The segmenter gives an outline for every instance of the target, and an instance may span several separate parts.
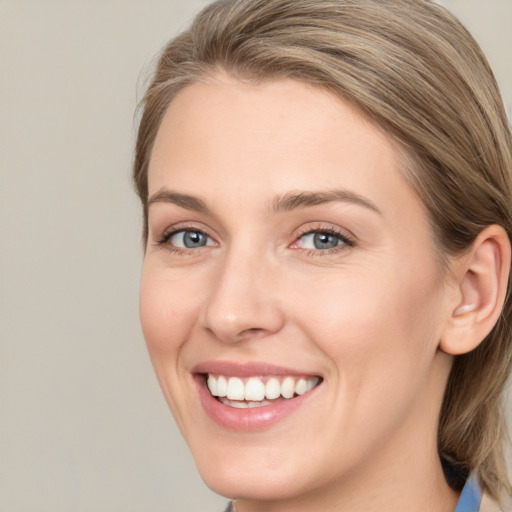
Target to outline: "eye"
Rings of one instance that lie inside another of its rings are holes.
[[[191,230],[190,229],[177,231],[166,237],[166,241],[174,247],[184,249],[195,249],[207,246],[211,246],[214,245],[213,240],[200,230]]]
[[[303,235],[301,238],[301,247],[307,249],[315,249],[322,250],[331,249],[336,247],[342,243],[340,237],[331,233],[323,232],[314,232]]]
[[[319,229],[306,232],[297,238],[297,240],[292,247],[309,250],[320,251],[327,251],[341,249],[348,246],[352,247],[355,243],[345,235],[336,231],[329,229]]]

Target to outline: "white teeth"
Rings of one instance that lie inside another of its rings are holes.
[[[229,405],[232,407],[237,408],[249,408],[249,404],[248,402],[240,401],[230,401]]]
[[[246,382],[245,388],[245,400],[254,401],[262,401],[265,397],[265,385],[260,379],[253,377]]]
[[[265,388],[265,395],[267,399],[274,399],[278,398],[281,394],[281,387],[278,379],[276,378],[270,378],[267,382]]]
[[[217,380],[217,396],[221,397],[225,397],[227,394],[227,384],[228,386],[227,379],[223,376],[219,376]]]
[[[301,395],[305,393],[307,390],[307,384],[306,380],[302,378],[303,379],[299,379],[295,385],[295,392],[297,395]]]
[[[210,374],[209,378],[208,376],[207,385],[210,391],[213,396],[218,396],[217,380],[212,376]]]
[[[271,402],[267,400],[257,401],[232,401],[226,398],[221,398],[221,402],[225,405],[236,408],[254,408],[263,407],[271,404]]]
[[[228,399],[233,400],[244,400],[245,396],[244,383],[240,378],[236,377],[230,377],[227,383],[227,393],[226,395]]]
[[[281,385],[281,394],[284,398],[288,399],[292,397],[294,395],[295,389],[295,379],[292,377],[286,377],[283,381]]]
[[[307,380],[307,391],[309,391],[312,389],[319,383],[320,379],[317,377],[315,377],[315,378]]]
[[[272,377],[265,383],[258,377],[250,377],[245,383],[238,377],[229,377],[208,375],[207,382],[207,386],[213,396],[222,398],[222,402],[233,407],[238,407],[242,408],[251,407],[258,407],[262,405],[269,405],[268,400],[274,400],[282,396],[284,399],[289,399],[297,395],[303,395],[315,387],[320,381],[319,377],[307,378],[297,378],[290,376],[285,377],[281,382],[278,378]]]

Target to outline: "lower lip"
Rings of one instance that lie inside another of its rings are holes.
[[[203,376],[197,375],[195,379],[198,387],[200,399],[203,407],[210,418],[219,425],[227,429],[238,431],[257,431],[264,430],[279,422],[291,414],[303,405],[310,397],[314,392],[316,388],[304,394],[291,399],[280,401],[273,404],[259,407],[249,408],[234,408],[225,405],[213,397],[206,386]]]

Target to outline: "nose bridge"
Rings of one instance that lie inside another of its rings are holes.
[[[267,257],[260,251],[255,251],[253,247],[232,246],[226,253],[217,270],[217,274],[211,294],[205,305],[202,322],[205,328],[212,332],[217,338],[225,342],[234,342],[256,336],[260,336],[278,331],[282,326],[284,317],[277,300],[273,266]]]

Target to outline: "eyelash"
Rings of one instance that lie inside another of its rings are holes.
[[[183,248],[174,246],[169,243],[170,239],[175,235],[181,232],[192,232],[199,233],[210,239],[212,239],[205,231],[193,225],[181,225],[178,227],[173,227],[167,230],[156,240],[155,244],[160,247],[165,247],[169,251],[178,255],[196,254],[203,251],[200,250],[210,246],[204,246],[197,248]]]
[[[355,246],[355,240],[346,233],[332,227],[327,227],[310,228],[304,229],[294,236],[294,241],[288,246],[291,247],[301,239],[307,235],[314,234],[329,234],[335,236],[340,240],[340,244],[332,248],[326,249],[315,249],[293,248],[305,251],[308,256],[326,256],[336,254],[347,249]],[[173,227],[166,231],[156,240],[155,244],[160,247],[164,247],[171,252],[180,255],[193,254],[198,254],[201,250],[212,246],[204,246],[197,248],[183,248],[174,246],[169,243],[170,239],[175,235],[181,232],[194,232],[199,233],[210,239],[213,239],[204,230],[192,225],[182,225],[178,227]]]
[[[321,257],[336,254],[355,246],[356,244],[354,239],[346,233],[339,230],[333,227],[320,226],[313,228],[307,228],[299,232],[295,237],[292,245],[307,235],[312,234],[329,234],[336,237],[340,240],[340,244],[332,248],[323,250],[319,249],[302,249],[306,251],[307,256]]]

